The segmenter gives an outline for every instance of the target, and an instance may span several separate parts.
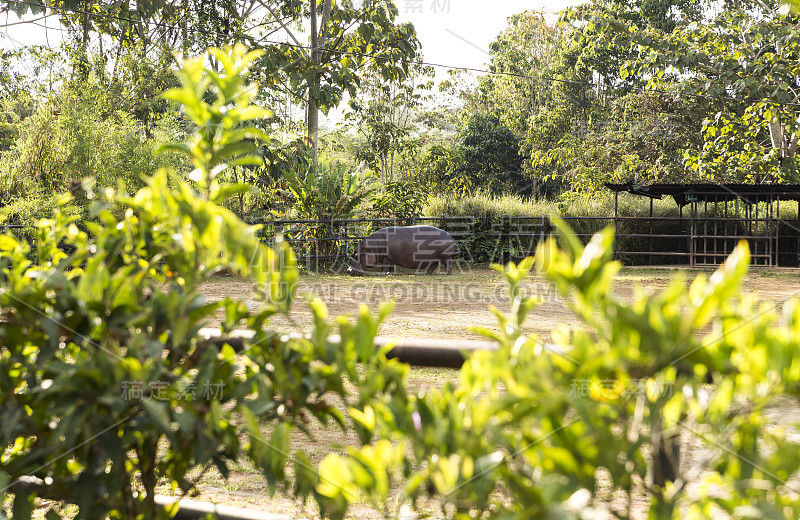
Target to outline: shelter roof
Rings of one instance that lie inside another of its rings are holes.
[[[615,192],[624,192],[656,199],[660,199],[665,196],[672,196],[680,207],[694,201],[719,202],[738,199],[748,204],[753,204],[759,202],[770,202],[778,200],[791,200],[800,201],[800,184],[730,184],[708,183],[682,184],[656,184],[644,185],[633,183],[615,184],[607,182],[606,187]]]

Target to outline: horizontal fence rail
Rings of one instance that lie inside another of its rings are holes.
[[[218,504],[173,496],[155,495],[154,500],[156,504],[165,508],[173,506],[178,503],[179,508],[174,517],[175,520],[190,520],[205,519],[209,514],[213,515],[219,520],[297,520],[289,516]],[[43,480],[34,476],[24,476],[13,483],[8,487],[26,488],[36,493],[43,498],[47,498],[49,485]],[[13,488],[9,491],[13,493]]]
[[[666,216],[627,216],[616,213],[608,216],[560,216],[586,244],[595,233],[606,227],[613,226],[615,233],[614,252],[615,258],[634,265],[680,264],[701,267],[718,265],[742,239],[749,243],[753,265],[767,267],[800,267],[800,221],[781,221],[779,212],[739,206],[730,211],[713,209],[696,203],[680,208],[680,213]],[[250,225],[258,225],[259,240],[272,246],[279,235],[293,247],[299,263],[310,270],[321,269],[343,272],[351,262],[361,241],[382,227],[426,224],[441,228],[452,236],[456,244],[455,263],[465,265],[480,263],[518,261],[533,254],[542,240],[560,234],[547,215],[526,217],[414,217],[410,218],[298,219],[249,221]],[[30,244],[32,251],[36,250],[34,226],[21,224],[0,226],[0,233],[7,233]]]
[[[416,338],[393,338],[377,336],[375,340],[375,348],[380,349],[392,345],[386,357],[416,366],[446,368],[460,368],[470,353],[485,350],[492,351],[498,349],[495,342],[479,340],[459,340]],[[296,520],[288,516],[217,504],[174,496],[155,495],[154,499],[157,504],[164,507],[170,507],[177,503],[179,508],[174,517],[177,520],[194,520],[206,518],[210,513],[220,520]],[[228,336],[224,336],[219,328],[203,328],[198,333],[208,342],[220,347],[226,344],[239,353],[245,350],[248,340],[253,338],[255,334],[250,330],[233,330]],[[18,480],[12,486],[26,487],[35,490],[41,497],[46,498],[48,486],[41,478],[29,476]],[[548,343],[541,346],[545,349],[560,354],[566,353],[561,346]],[[337,335],[331,335],[326,340],[332,344],[340,344],[341,338]],[[298,334],[287,337],[310,337]]]
[[[380,349],[388,346],[392,347],[386,355],[388,359],[394,359],[413,366],[441,368],[460,368],[471,353],[478,351],[492,351],[497,350],[497,342],[485,340],[464,340],[417,338],[396,338],[381,336],[376,336],[374,340],[375,348]],[[254,332],[250,330],[236,330],[225,336],[217,328],[204,328],[199,331],[199,335],[210,343],[220,347],[226,344],[239,353],[245,350],[247,341],[254,337]],[[560,355],[566,355],[567,351],[562,346],[551,343],[543,343],[539,345],[544,349]],[[341,343],[340,335],[331,335],[326,339],[329,344],[337,345]],[[310,338],[310,335],[294,334],[285,337]]]
[[[212,503],[176,497],[157,495],[155,499],[156,504],[163,506],[170,506],[177,502],[180,508],[174,517],[177,520],[187,520],[204,519],[210,513],[220,520],[295,520],[288,516],[270,513],[230,506],[220,505]]]
[[[655,216],[651,205],[649,216],[628,216],[620,214],[615,202],[614,214],[607,216],[560,216],[585,244],[595,233],[608,226],[613,226],[615,232],[614,257],[638,265],[681,264],[698,267],[719,265],[741,239],[749,243],[754,266],[769,267],[800,267],[800,224],[781,220],[779,211],[766,204],[766,209],[739,205],[729,212],[715,209],[693,201],[688,206],[678,208],[678,214]],[[426,224],[441,228],[449,233],[456,242],[455,262],[477,263],[517,261],[534,253],[538,244],[545,238],[559,234],[547,215],[531,217],[420,217],[406,218],[306,220],[265,220],[251,223],[261,225],[261,239],[272,244],[279,234],[294,247],[299,261],[310,268],[345,266],[354,255],[360,242],[381,227]]]

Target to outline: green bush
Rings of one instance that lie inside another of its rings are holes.
[[[12,222],[32,223],[45,212],[52,211],[54,204],[53,194],[70,190],[75,183],[87,178],[94,178],[98,187],[116,187],[121,184],[134,191],[144,186],[145,179],[164,166],[184,171],[186,162],[174,154],[156,154],[157,148],[171,140],[177,132],[166,119],[154,130],[152,139],[146,139],[140,123],[124,112],[115,112],[103,119],[95,102],[66,89],[40,105],[33,115],[17,123],[14,130],[18,135],[6,152],[0,152],[0,190],[4,207],[0,209],[0,214]],[[75,203],[82,206],[85,201],[76,199]]]
[[[313,467],[306,452],[291,450],[290,431],[304,430],[309,421],[360,428],[361,415],[341,412],[334,403],[348,402],[358,409],[376,406],[386,391],[399,388],[407,368],[374,350],[374,334],[391,306],[383,305],[377,320],[363,306],[355,324],[343,318],[336,322],[342,340],[335,347],[327,343],[331,325],[321,301],[310,299],[315,324],[312,339],[291,338],[272,330],[269,317],[289,312],[299,279],[293,252],[284,242],[271,249],[258,242],[254,229],[218,204],[242,188],[219,182],[218,175],[228,165],[249,163],[261,133],[245,123],[265,112],[250,104],[240,75],[257,54],[238,47],[228,54],[212,51],[223,73],[202,68],[204,56],[186,64],[181,75],[183,86],[166,94],[182,103],[198,130],[188,144],[173,146],[189,154],[196,168],[190,176],[197,190],[185,180],[159,172],[132,196],[104,191],[101,201],[89,190],[92,218],[81,231],[74,216],[63,210],[71,197],[61,195],[55,215],[37,223],[37,249],[32,263],[30,246],[7,235],[0,235],[0,417],[4,418],[0,433],[0,505],[13,495],[12,515],[15,520],[32,519],[37,496],[61,506],[75,505],[78,518],[171,518],[178,506],[157,506],[154,489],[161,484],[187,495],[196,489],[193,473],[214,467],[225,477],[242,456],[262,472],[272,490],[280,489],[302,498],[314,497],[326,515],[340,519],[348,503],[335,493],[337,476]],[[254,312],[243,299],[206,302],[198,286],[225,269],[253,283],[252,296],[262,305]],[[221,333],[244,327],[256,332],[237,355],[228,343],[218,346],[199,331],[222,317]],[[211,104],[201,100],[207,89],[215,96]],[[361,391],[354,399],[345,388],[354,386]],[[52,508],[46,518],[62,518]]]
[[[461,369],[458,384],[381,403],[378,409],[363,409],[364,423],[377,440],[371,446],[351,450],[345,459],[335,454],[342,487],[355,486],[372,493],[399,467],[411,468],[400,499],[413,503],[425,494],[437,496],[444,518],[461,519],[557,518],[578,519],[599,517],[668,519],[687,518],[798,518],[800,501],[793,484],[800,468],[800,439],[783,428],[797,428],[790,417],[776,420],[769,414],[777,406],[796,408],[800,392],[800,302],[796,297],[784,304],[782,313],[739,290],[750,261],[744,242],[710,279],[701,273],[688,287],[682,274],[658,295],[638,289],[629,303],[614,296],[613,280],[621,265],[612,260],[613,233],[609,228],[594,236],[586,247],[561,223],[563,250],[551,238],[537,249],[535,265],[539,273],[554,284],[573,312],[576,324],[555,328],[551,345],[525,333],[525,319],[536,306],[536,295],[526,295],[522,284],[535,260],[495,268],[506,278],[511,305],[507,315],[495,309],[497,328],[473,328],[495,342],[498,350],[474,352]],[[695,442],[705,448],[701,469],[682,462]],[[404,447],[402,461],[394,462],[395,453],[379,451],[388,438]]]
[[[377,193],[372,204],[372,214],[377,218],[398,218],[410,223],[413,217],[419,216],[427,198],[422,187],[419,183],[411,182],[396,181],[383,184],[379,193]]]
[[[432,195],[428,200],[422,211],[423,215],[429,217],[448,217],[469,216],[484,219],[512,217],[535,217],[546,216],[558,212],[557,204],[547,201],[536,201],[517,195],[505,195],[497,196],[481,189],[472,194],[456,197],[449,195]]]

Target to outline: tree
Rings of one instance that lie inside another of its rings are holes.
[[[490,112],[495,111],[506,126],[519,138],[527,132],[530,114],[552,103],[556,84],[549,79],[554,73],[564,44],[564,27],[548,23],[542,14],[534,11],[526,11],[508,18],[508,27],[490,44],[490,55],[489,70],[494,73],[481,78],[472,106],[477,109],[482,105]]]
[[[725,10],[711,11],[697,23],[681,22],[669,32],[655,23],[644,27],[627,24],[611,9],[598,10],[588,23],[594,28],[598,45],[626,47],[635,51],[620,62],[620,77],[647,81],[651,87],[673,91],[675,96],[701,96],[725,101],[725,107],[706,115],[702,135],[704,143],[700,150],[687,151],[686,164],[701,178],[721,181],[758,182],[793,181],[796,177],[796,156],[798,145],[798,112],[796,104],[800,101],[800,84],[796,65],[800,57],[800,34],[797,14],[780,14],[776,2],[740,2],[732,2]]]
[[[433,68],[416,65],[404,82],[385,81],[377,74],[365,74],[362,80],[362,85],[356,97],[350,100],[350,109],[344,117],[364,138],[364,144],[357,152],[356,159],[363,161],[379,174],[385,180],[389,182],[395,181],[396,160],[415,154],[418,145],[417,132],[417,112],[427,100],[427,94],[432,88]]]
[[[143,2],[106,2],[99,0],[34,0],[23,2],[12,1],[8,2],[10,10],[21,17],[29,13],[35,15],[43,14],[49,10],[57,14],[61,22],[74,36],[84,54],[88,54],[89,44],[94,33],[110,36],[116,41],[124,45],[137,42],[146,49],[150,45],[168,45],[186,55],[189,51],[200,52],[207,47],[229,43],[239,38],[244,38],[254,27],[247,22],[258,18],[253,16],[260,3],[256,0],[151,0]],[[262,20],[256,26],[263,26]]]
[[[519,141],[511,131],[500,121],[499,117],[476,114],[470,117],[459,133],[459,145],[463,155],[462,171],[471,181],[472,185],[486,187],[496,193],[500,193],[521,188],[525,183],[521,168],[522,160],[519,154]]]
[[[283,31],[289,42],[264,47],[268,53],[261,63],[268,84],[281,85],[306,103],[306,116],[307,134],[314,148],[314,162],[316,166],[319,131],[319,112],[326,113],[340,103],[345,93],[355,98],[361,85],[361,76],[368,67],[384,81],[398,82],[408,78],[411,61],[416,57],[419,46],[413,24],[396,24],[398,11],[392,0],[366,0],[356,7],[352,2],[334,3],[330,0],[317,1],[291,0],[262,0],[262,4],[276,19],[280,19]],[[306,25],[310,36],[310,46],[303,43],[302,33],[293,30],[289,27]]]
[[[529,11],[509,18],[507,27],[492,44],[490,67],[495,74],[481,78],[478,86],[467,98],[463,112],[466,118],[479,114],[483,119],[496,117],[514,136],[518,143],[517,153],[526,159],[517,170],[532,178],[536,195],[548,190],[543,183],[556,173],[551,160],[542,165],[541,154],[551,154],[551,150],[562,147],[565,137],[572,133],[576,124],[591,120],[597,108],[597,94],[585,86],[592,78],[592,71],[579,61],[579,46],[573,40],[569,26],[549,24],[541,13]]]

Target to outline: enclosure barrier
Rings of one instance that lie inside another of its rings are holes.
[[[288,516],[271,513],[267,513],[254,510],[222,505],[183,498],[170,496],[157,495],[153,498],[156,504],[165,507],[178,503],[179,508],[174,517],[175,520],[191,520],[204,519],[209,514],[216,515],[217,520],[296,520]],[[42,497],[46,498],[48,485],[45,481],[33,476],[26,476],[13,483],[9,487],[13,486],[28,489],[37,493]]]
[[[547,215],[532,217],[500,217],[492,219],[471,216],[449,217],[415,217],[407,219],[393,218],[368,219],[292,220],[261,220],[248,223],[261,226],[261,240],[272,245],[279,234],[293,248],[300,264],[309,265],[342,261],[349,263],[359,243],[380,227],[416,225],[431,225],[447,231],[456,241],[456,257],[471,263],[492,261],[503,262],[510,260],[518,261],[533,254],[540,240],[558,233]],[[566,216],[561,219],[578,228],[575,235],[586,243],[593,234],[614,222],[613,217],[574,217]]]
[[[800,267],[800,185],[762,184],[664,184],[642,185],[629,183],[605,185],[614,195],[614,212],[608,216],[561,216],[576,232],[576,236],[585,244],[594,233],[607,226],[613,226],[615,233],[614,253],[616,258],[630,263],[654,265],[679,263],[693,267],[712,267],[721,264],[740,241],[747,241],[751,251],[751,262],[754,267]],[[250,223],[263,225],[262,240],[271,243],[280,233],[295,249],[298,261],[309,266],[348,260],[355,252],[358,243],[380,227],[426,224],[441,228],[452,235],[457,245],[456,258],[472,263],[517,261],[532,254],[542,239],[559,233],[547,215],[532,217],[420,217],[404,218],[305,220],[264,220]],[[636,216],[621,214],[618,196],[623,193],[635,197],[650,198],[649,214]],[[653,200],[672,197],[677,204],[672,215],[654,215]],[[798,220],[781,217],[781,203],[797,204]]]
[[[674,255],[685,257],[690,267],[714,267],[722,263],[732,252],[739,242],[746,241],[750,249],[751,265],[755,267],[800,267],[800,184],[730,184],[709,183],[640,185],[635,183],[609,184],[605,186],[614,193],[614,224],[617,231],[621,223],[632,219],[619,215],[618,199],[620,192],[650,199],[650,212],[651,230],[648,238],[650,251],[653,251],[653,239],[669,241],[659,249],[673,248]],[[653,234],[652,222],[659,220],[653,216],[653,199],[672,198],[678,206],[680,216],[679,235]],[[797,220],[781,218],[781,203],[797,205]],[[644,251],[627,254],[648,254]],[[663,255],[671,253],[659,252],[654,254]],[[617,234],[618,241],[624,235]]]
[[[787,220],[781,216],[781,203],[800,202],[800,184],[794,193],[779,191],[774,185],[771,191],[759,186],[737,187],[745,193],[701,191],[696,187],[608,185],[614,189],[614,213],[608,216],[559,216],[573,229],[575,236],[585,244],[600,230],[609,226],[615,229],[614,257],[627,264],[640,265],[682,264],[691,267],[712,267],[720,264],[740,241],[745,240],[750,245],[752,265],[758,267],[800,267],[800,220]],[[560,234],[547,215],[532,217],[431,217],[363,219],[298,220],[264,220],[247,222],[259,226],[259,240],[272,246],[279,235],[293,247],[298,263],[311,270],[322,269],[343,272],[350,264],[360,242],[380,227],[425,224],[441,228],[454,238],[456,246],[455,262],[468,264],[517,261],[532,255],[543,240]],[[618,198],[623,191],[629,196],[645,195],[650,198],[650,211],[648,216],[626,216],[619,211]],[[654,216],[652,200],[663,196],[655,188],[659,188],[680,200],[674,215]],[[0,230],[21,235],[36,249],[35,244],[27,225],[0,226]]]
[[[230,506],[221,505],[189,499],[157,495],[155,499],[156,504],[166,506],[179,502],[179,509],[175,516],[175,520],[187,520],[204,519],[209,514],[215,515],[218,520],[295,520],[288,516],[262,512]]]
[[[388,359],[395,359],[413,366],[443,368],[460,368],[470,353],[482,350],[497,350],[496,342],[481,340],[461,340],[414,338],[395,338],[380,336],[376,336],[374,341],[376,349],[393,346],[386,355]],[[225,344],[229,345],[235,352],[240,353],[244,350],[246,342],[254,336],[254,332],[250,330],[234,330],[230,335],[223,337],[219,329],[211,328],[204,328],[199,331],[199,335],[209,343],[220,347]],[[332,335],[327,338],[329,344],[338,345],[341,341],[340,335]],[[557,352],[561,351],[559,346],[550,343],[542,345],[546,349]],[[307,338],[311,336],[298,334],[283,335],[283,339],[298,338]]]

